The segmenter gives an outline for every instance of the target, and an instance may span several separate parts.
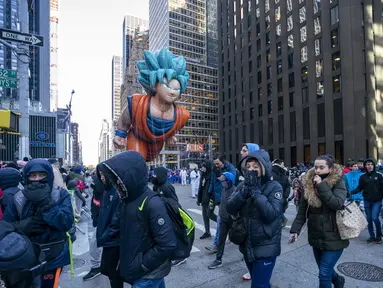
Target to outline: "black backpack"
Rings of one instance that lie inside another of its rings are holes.
[[[194,241],[195,233],[195,228],[193,219],[184,211],[179,203],[173,199],[164,197],[162,197],[158,194],[154,194],[146,197],[140,206],[144,208],[146,203],[153,197],[161,197],[162,201],[163,201],[169,216],[172,222],[173,229],[177,240],[177,248],[170,260],[182,260],[188,258],[192,249]],[[145,237],[149,237],[148,224],[147,225],[149,216],[147,210],[144,215],[140,221],[142,226],[145,230]],[[146,211],[142,208],[141,212]]]

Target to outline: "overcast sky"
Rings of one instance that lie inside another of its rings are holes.
[[[80,138],[83,144],[83,160],[86,165],[93,164],[98,164],[98,138],[100,134],[102,119],[111,119],[111,70],[112,55],[122,56],[122,26],[124,15],[131,15],[148,19],[148,0],[66,0],[60,1],[59,36],[59,57],[58,61],[59,81],[59,107],[64,107],[69,102],[71,90],[75,90],[72,102],[72,120],[79,123]]]

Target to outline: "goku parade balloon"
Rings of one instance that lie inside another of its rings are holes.
[[[162,149],[165,142],[173,144],[178,140],[173,136],[181,129],[185,126],[189,118],[190,114],[185,108],[178,107],[175,103],[186,90],[188,85],[189,75],[186,69],[186,62],[183,56],[176,56],[166,49],[162,49],[159,53],[153,53],[148,51],[144,51],[144,60],[136,62],[140,75],[138,79],[140,83],[144,88],[147,94],[146,95],[136,94],[127,97],[127,107],[122,113],[118,121],[115,133],[114,144],[116,148],[121,149],[133,150],[139,152],[147,161],[151,161],[155,159]]]

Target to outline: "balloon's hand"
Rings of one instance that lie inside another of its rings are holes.
[[[174,136],[170,138],[165,142],[169,145],[175,145],[177,143],[178,139]]]
[[[125,149],[127,145],[127,138],[123,138],[118,136],[115,136],[113,140],[114,147],[117,149]]]

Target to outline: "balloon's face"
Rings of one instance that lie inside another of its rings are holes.
[[[158,82],[155,89],[157,94],[159,95],[164,102],[169,103],[173,103],[179,99],[181,95],[181,86],[179,81],[175,79],[174,79],[169,82],[165,77],[163,83]]]

